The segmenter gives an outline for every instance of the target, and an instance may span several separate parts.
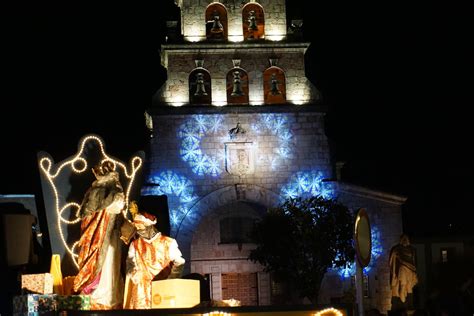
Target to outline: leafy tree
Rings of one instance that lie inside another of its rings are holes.
[[[321,197],[313,197],[305,199],[300,198],[286,200],[283,204],[268,211],[260,221],[256,222],[251,233],[251,239],[258,247],[250,252],[249,259],[265,266],[265,271],[271,273],[293,285],[298,292],[301,298],[307,297],[312,303],[316,303],[321,282],[327,270],[335,266],[339,267],[353,261],[354,257],[353,238],[353,230],[354,216],[348,208],[334,200],[327,200]]]

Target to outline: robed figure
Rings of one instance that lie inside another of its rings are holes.
[[[414,287],[418,282],[416,271],[415,250],[410,244],[408,236],[403,233],[400,238],[400,243],[391,248],[389,260],[390,266],[390,282],[392,294],[393,297],[400,297],[401,302],[405,302],[408,295],[412,293]]]
[[[154,215],[144,212],[139,213],[137,205],[133,202],[130,203],[130,212],[133,217],[133,223],[136,228],[136,238],[131,241],[126,262],[126,277],[123,309],[148,309],[152,308],[152,281],[155,279],[169,279],[181,277],[185,261],[175,239],[164,235],[159,232],[155,226],[157,220]]]
[[[74,293],[91,295],[92,309],[120,309],[122,304],[123,286],[123,281],[120,274],[121,250],[119,235],[118,222],[125,204],[125,198],[122,186],[119,179],[119,174],[114,169],[115,165],[107,159],[92,169],[96,179],[86,193],[80,206],[81,224],[81,236],[78,244],[79,254],[77,260],[79,267],[79,271],[74,280]]]

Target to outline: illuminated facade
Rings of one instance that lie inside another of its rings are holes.
[[[305,76],[304,55],[310,44],[296,41],[287,32],[285,0],[241,1],[181,0],[176,2],[181,12],[181,41],[164,43],[161,52],[162,64],[167,70],[167,80],[153,98],[153,107],[149,109],[153,128],[148,165],[147,186],[142,188],[142,195],[167,195],[172,236],[177,239],[186,261],[186,271],[208,276],[212,299],[221,300],[234,298],[242,301],[243,305],[270,305],[279,303],[278,298],[284,296],[279,284],[259,265],[246,260],[252,245],[244,238],[250,223],[287,197],[319,195],[329,198],[337,198],[353,209],[366,208],[374,228],[372,261],[365,271],[369,285],[367,289],[367,306],[386,312],[390,307],[390,289],[388,285],[388,249],[397,242],[402,229],[400,208],[404,198],[341,183],[336,179],[324,126],[325,107],[316,88]],[[322,286],[321,303],[335,302],[350,291],[353,266],[343,270],[328,271]]]

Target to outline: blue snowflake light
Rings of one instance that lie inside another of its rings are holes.
[[[292,176],[287,184],[282,187],[280,196],[283,201],[289,198],[303,197],[316,196],[321,196],[326,199],[334,198],[334,188],[332,184],[323,181],[325,178],[323,174],[319,171],[311,171],[307,172],[298,172]]]
[[[209,175],[215,177],[219,176],[223,171],[223,162],[224,164],[223,154],[209,152],[205,153],[202,146],[203,138],[210,135],[214,136],[221,137],[222,144],[225,141],[226,131],[223,126],[223,119],[221,115],[193,115],[181,125],[178,131],[178,137],[181,141],[180,155],[182,160],[188,163],[194,173],[200,176]]]
[[[378,227],[372,226],[371,228],[372,248],[371,255],[371,259],[369,265],[363,269],[363,273],[367,276],[371,269],[375,267],[376,263],[383,252],[383,249],[380,240],[380,232]],[[348,278],[355,275],[356,271],[355,265],[356,264],[352,263],[344,267],[330,269],[340,275],[341,278]]]
[[[147,181],[158,186],[147,186],[143,188],[141,194],[144,195],[167,195],[170,212],[170,220],[172,228],[176,228],[182,219],[187,215],[188,211],[198,198],[194,193],[193,185],[189,179],[177,173],[170,170],[168,170],[152,176]]]
[[[279,146],[274,149],[274,154],[267,157],[261,156],[261,160],[266,161],[269,163],[271,170],[276,170],[281,163],[292,157],[292,147],[293,135],[290,129],[287,116],[283,114],[263,114],[258,122],[251,125],[251,129],[256,135],[266,132],[278,138],[279,142]]]

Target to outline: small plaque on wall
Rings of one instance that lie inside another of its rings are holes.
[[[253,174],[255,171],[255,154],[253,144],[252,142],[232,142],[225,144],[226,166],[226,171],[231,174],[240,176],[249,174]]]

